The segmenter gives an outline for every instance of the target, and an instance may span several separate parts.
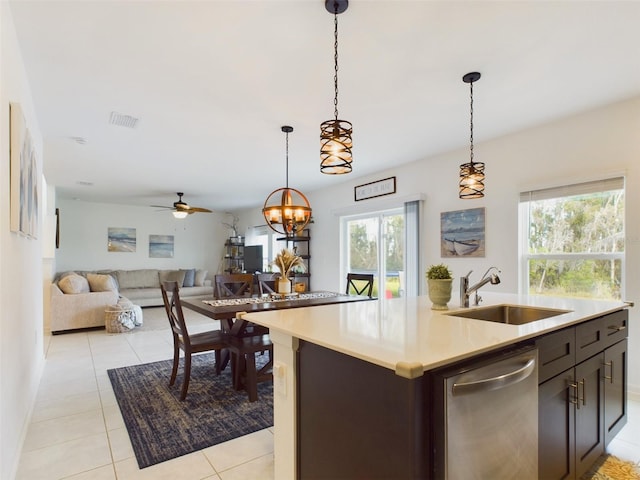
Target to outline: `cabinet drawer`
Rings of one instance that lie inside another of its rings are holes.
[[[600,317],[581,324],[575,327],[576,335],[576,363],[579,363],[606,349],[606,336],[604,332],[604,317]]]
[[[538,382],[541,383],[575,365],[575,328],[569,328],[546,335],[536,340],[536,346],[539,352],[539,359]]]
[[[612,313],[603,317],[603,322],[604,334],[606,338],[606,347],[610,346],[622,340],[628,336],[628,309],[623,310]]]

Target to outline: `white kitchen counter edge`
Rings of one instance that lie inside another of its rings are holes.
[[[478,308],[501,304],[534,306],[570,311],[560,315],[522,325],[510,325],[446,315],[462,309],[450,303],[450,312],[432,311],[431,304],[426,296],[370,301],[244,314],[243,318],[268,328],[389,369],[406,378],[415,378],[430,370],[526,340],[628,307],[623,301],[603,301],[483,292],[483,304]]]

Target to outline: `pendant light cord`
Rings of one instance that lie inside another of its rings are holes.
[[[470,82],[470,163],[473,163],[473,156],[474,158],[473,151],[473,82]]]
[[[338,18],[337,14],[338,6],[336,1],[335,7],[334,20],[334,86],[334,90],[335,94],[334,101],[334,113],[336,121],[338,120]]]
[[[286,188],[289,189],[288,185],[289,173],[288,169],[289,161],[289,142],[288,138],[289,134],[288,132],[284,132],[286,133]]]

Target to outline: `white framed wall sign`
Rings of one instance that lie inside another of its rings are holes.
[[[363,200],[377,197],[396,193],[396,177],[394,176],[354,187],[354,195],[355,201]]]

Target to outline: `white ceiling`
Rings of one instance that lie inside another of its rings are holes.
[[[353,122],[354,166],[350,176],[326,176],[319,172],[319,123],[333,117],[333,17],[325,9],[323,0],[201,1],[17,0],[10,3],[44,142],[45,176],[62,197],[136,205],[173,204],[176,191],[184,191],[186,203],[220,211],[261,204],[269,193],[285,184],[285,138],[279,127],[288,124],[296,129],[290,136],[290,185],[305,192],[469,145],[469,86],[460,79],[466,72],[479,71],[483,76],[474,86],[474,131],[475,143],[591,108],[640,95],[640,1],[464,1],[352,0],[347,11],[339,16],[339,117]],[[109,124],[112,111],[140,118],[135,130]]]

